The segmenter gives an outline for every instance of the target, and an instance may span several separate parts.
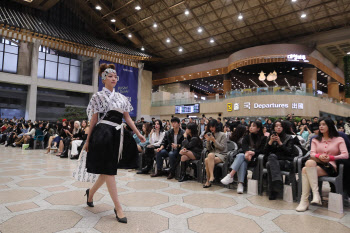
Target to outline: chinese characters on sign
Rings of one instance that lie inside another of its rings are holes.
[[[289,104],[277,104],[273,103],[269,104],[263,104],[255,103],[251,104],[250,102],[244,102],[243,107],[244,105],[244,109],[251,109],[251,105],[253,109],[287,109],[289,108]],[[293,109],[303,110],[304,108],[303,103],[292,103],[291,106],[292,110]],[[234,111],[238,111],[239,109],[239,103],[234,103],[233,105],[233,109]],[[227,106],[227,111],[230,112],[232,111],[232,103],[228,103]]]
[[[309,62],[306,58],[306,56],[304,55],[294,54],[291,54],[287,55],[287,60],[290,61],[298,61]]]

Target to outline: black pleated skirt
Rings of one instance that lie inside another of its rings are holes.
[[[124,133],[123,152],[122,158],[118,163],[118,158],[120,143],[120,130],[115,130],[117,129],[113,126],[107,124],[101,123],[95,126],[90,136],[89,143],[89,151],[87,154],[87,159],[86,164],[87,172],[96,174],[117,175],[117,168],[122,168],[129,169],[138,167],[138,154],[137,145],[135,141],[132,136],[132,133],[126,129],[124,129]],[[115,111],[109,111],[103,120],[105,120],[120,124],[122,123],[123,114],[119,112]]]

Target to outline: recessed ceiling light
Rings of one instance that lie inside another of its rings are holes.
[[[115,19],[111,19],[111,22],[114,23],[117,21]]]
[[[304,13],[302,15],[301,13],[301,18],[306,18],[307,15]]]
[[[141,10],[141,8],[138,4],[135,8],[137,10]]]
[[[154,23],[153,26],[155,28],[159,27],[158,26],[157,23]]]
[[[348,55],[350,55],[350,52],[347,52]]]
[[[211,38],[210,41],[210,43],[214,43],[215,42],[213,38]]]
[[[97,10],[101,10],[102,8],[102,7],[98,5],[94,8]]]
[[[185,10],[184,14],[185,12],[185,15],[189,15],[190,11],[189,13],[189,10]]]
[[[239,20],[242,20],[243,19],[243,15],[240,13],[238,17]]]
[[[204,30],[200,27],[197,29],[198,33],[200,33]]]
[[[297,0],[292,0],[292,2],[297,2]]]
[[[171,41],[170,38],[167,38],[166,41],[168,43],[172,42]]]
[[[132,38],[132,34],[130,32],[128,35],[129,38]]]
[[[178,50],[180,52],[184,51],[182,50],[184,49],[180,47]]]
[[[146,49],[142,46],[141,49],[143,51]]]

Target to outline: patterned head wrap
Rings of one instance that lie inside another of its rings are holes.
[[[115,70],[111,68],[107,68],[106,70],[102,72],[101,77],[102,75],[102,80],[105,80],[106,79],[108,74],[111,73],[112,73],[116,74],[116,70]]]

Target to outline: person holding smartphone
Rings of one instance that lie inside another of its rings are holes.
[[[273,124],[272,129],[272,133],[268,139],[268,142],[265,147],[265,153],[268,157],[269,166],[267,166],[269,181],[268,179],[269,187],[269,200],[275,200],[279,192],[283,191],[283,184],[281,172],[282,170],[289,171],[291,170],[293,165],[294,151],[293,149],[294,145],[294,141],[292,136],[287,134],[286,133],[281,120],[276,120]]]

